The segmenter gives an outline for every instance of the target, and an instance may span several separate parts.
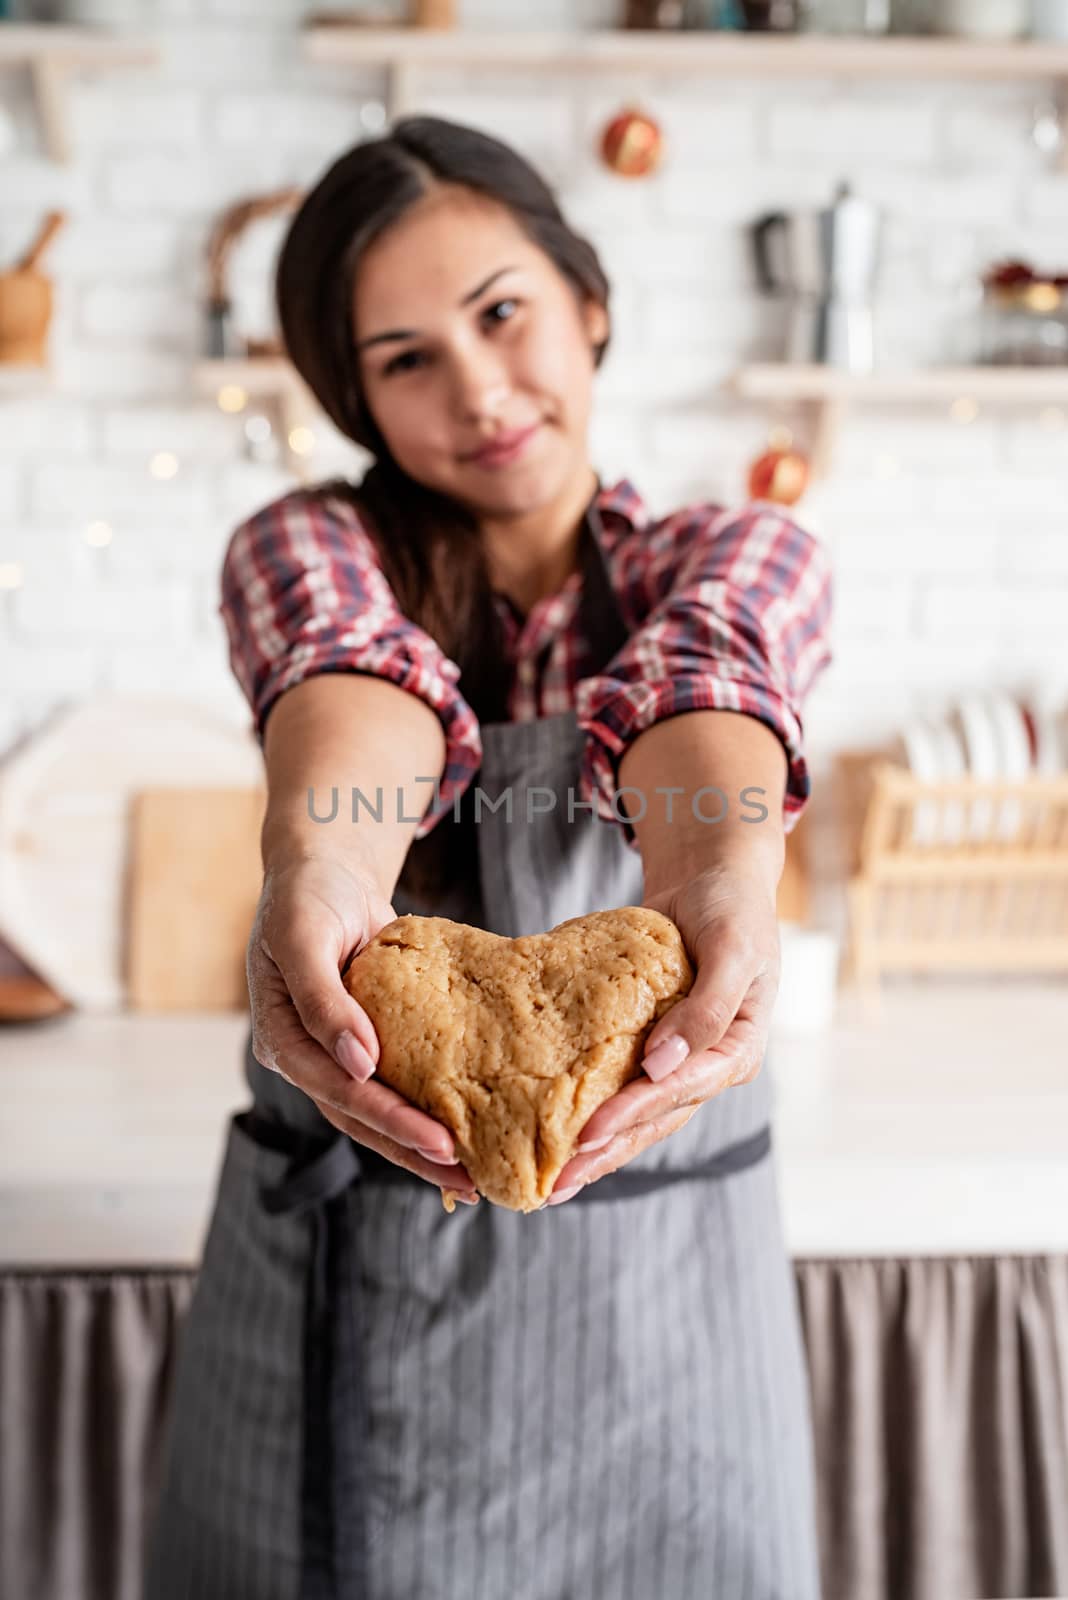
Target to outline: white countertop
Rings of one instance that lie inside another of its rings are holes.
[[[774,1136],[788,1246],[794,1257],[1068,1252],[1068,987],[1063,982],[932,980],[887,987],[880,1017],[869,1017],[856,994],[843,995],[834,1027],[822,1034],[773,1034],[776,1105]],[[248,1101],[241,1069],[247,1021],[243,1014],[150,1016],[84,1014],[0,1031],[0,1259],[15,1265],[189,1265],[197,1261],[210,1209],[227,1117]]]

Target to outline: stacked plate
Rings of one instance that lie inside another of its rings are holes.
[[[903,732],[895,755],[915,776],[928,783],[970,777],[987,780],[1023,780],[1030,775],[1055,776],[1068,770],[1068,710],[1059,716],[1043,710],[1030,701],[1001,692],[968,695],[942,720],[915,717]],[[1020,802],[1012,798],[999,802],[987,799],[970,802],[924,802],[916,806],[913,841],[931,845],[1014,838],[1021,824]]]

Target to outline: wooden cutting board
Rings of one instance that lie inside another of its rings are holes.
[[[266,802],[266,789],[176,789],[141,790],[132,797],[130,824],[130,869],[127,927],[127,1003],[131,1010],[168,1012],[248,1009],[245,950],[262,886],[260,835]]]
[[[777,916],[782,921],[803,925],[809,921],[810,899],[810,876],[807,850],[809,815],[807,811],[802,813],[790,834],[786,836],[784,867],[777,893]]]

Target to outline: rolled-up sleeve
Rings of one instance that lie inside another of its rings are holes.
[[[812,789],[804,753],[802,711],[807,694],[832,657],[829,640],[832,597],[830,565],[821,543],[776,505],[755,501],[738,514],[710,507],[703,518],[692,513],[670,538],[663,532],[633,559],[641,567],[633,581],[651,607],[646,619],[602,672],[579,683],[576,700],[579,723],[587,734],[580,792],[604,818],[619,821],[629,844],[636,844],[633,829],[612,806],[621,758],[636,735],[671,716],[695,710],[728,710],[756,716],[781,738],[789,765],[784,807],[784,831],[794,828]]]
[[[242,523],[232,535],[223,560],[219,611],[228,634],[230,665],[252,711],[252,730],[262,745],[267,717],[280,696],[298,683],[326,672],[364,673],[390,681],[423,700],[440,716],[446,740],[446,765],[437,791],[414,836],[423,837],[450,808],[482,764],[479,722],[456,687],[460,672],[431,636],[404,615],[380,565],[374,543],[353,506],[309,491],[297,491],[271,504]]]

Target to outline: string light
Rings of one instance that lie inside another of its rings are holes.
[[[953,421],[961,425],[967,425],[975,421],[979,414],[980,407],[973,397],[960,397],[952,403],[949,414]]]
[[[1024,299],[1029,310],[1042,313],[1056,312],[1061,304],[1061,290],[1058,284],[1039,282],[1029,286],[1025,292]]]
[[[873,475],[880,479],[887,479],[894,478],[900,475],[900,464],[897,458],[890,454],[884,452],[876,455],[873,464]]]
[[[161,480],[171,479],[177,474],[179,467],[178,459],[172,452],[162,451],[156,453],[151,459],[149,470],[152,476]]]
[[[295,455],[306,456],[313,452],[315,445],[315,436],[311,429],[302,425],[291,429],[288,435],[288,446]]]
[[[1040,423],[1043,428],[1049,431],[1057,431],[1063,429],[1068,421],[1068,416],[1062,407],[1051,406],[1043,409],[1040,415]]]
[[[248,400],[247,391],[238,385],[225,385],[218,391],[217,402],[219,409],[226,413],[235,414],[244,410]]]
[[[20,563],[10,562],[0,564],[0,589],[14,590],[21,587],[23,580],[23,568]]]
[[[248,439],[254,443],[263,443],[270,439],[272,431],[270,419],[262,413],[258,413],[247,418],[244,425],[244,431]]]
[[[387,119],[386,107],[381,101],[371,100],[363,104],[360,109],[359,116],[360,123],[365,130],[371,133],[378,133],[385,127]]]
[[[86,543],[93,547],[100,548],[107,546],[112,542],[113,530],[107,522],[101,520],[97,520],[89,524],[85,531],[84,536]]]

